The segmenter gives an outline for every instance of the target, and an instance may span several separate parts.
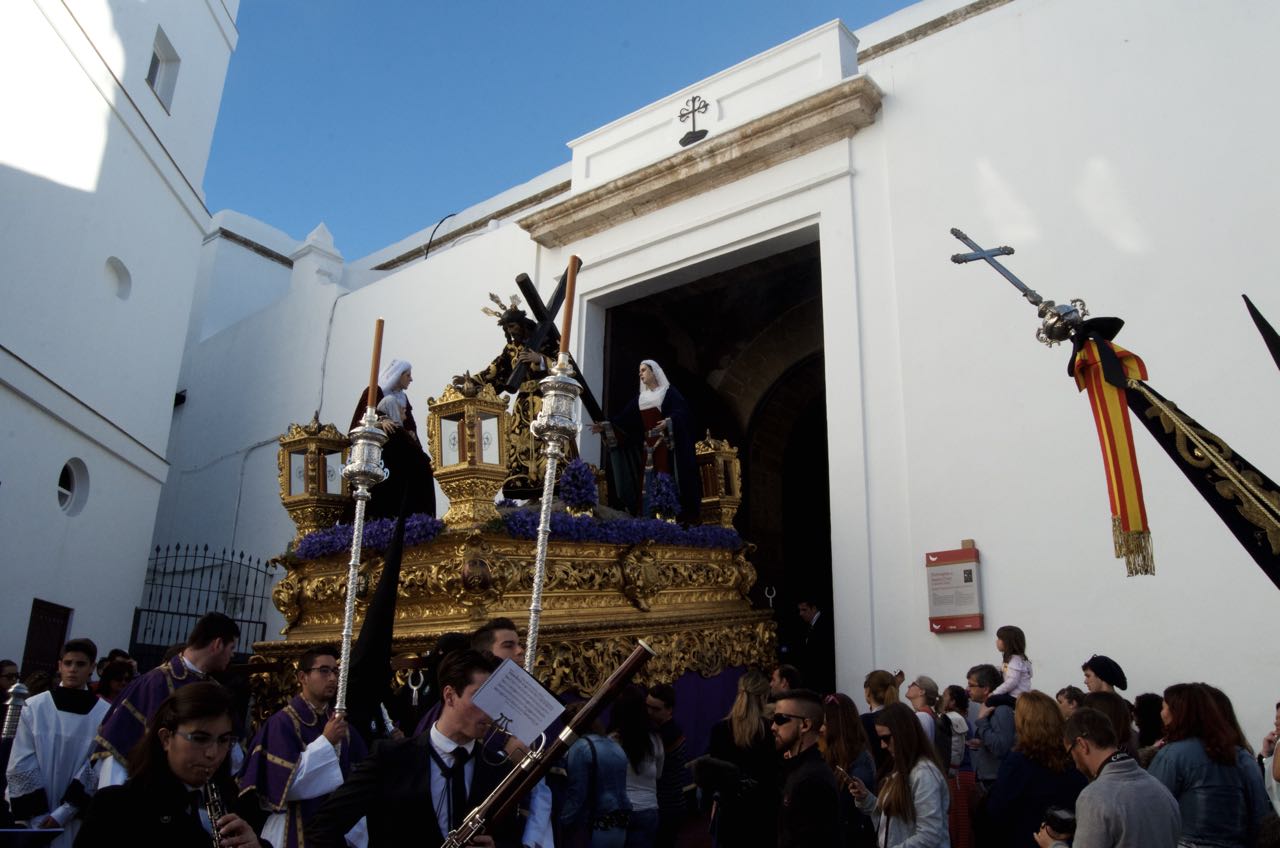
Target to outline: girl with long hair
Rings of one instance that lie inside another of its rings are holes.
[[[147,848],[209,848],[216,829],[225,848],[260,848],[256,830],[242,815],[252,816],[259,828],[266,815],[243,803],[229,772],[228,752],[237,739],[232,731],[230,696],[225,688],[213,682],[198,682],[182,687],[160,704],[141,739],[129,755],[129,779],[122,785],[103,788],[94,796],[75,844],[78,848],[125,844]]]
[[[990,695],[1009,695],[1016,698],[1031,689],[1032,666],[1026,655],[1026,638],[1022,629],[1016,626],[1008,625],[998,628],[996,635],[996,649],[1001,652],[1003,661],[1003,681]]]
[[[1167,741],[1152,761],[1149,772],[1163,783],[1178,801],[1182,817],[1181,845],[1253,846],[1259,825],[1270,809],[1258,768],[1249,752],[1239,744],[1240,734],[1204,684],[1180,683],[1164,690],[1163,718]]]
[[[929,741],[910,707],[896,703],[887,705],[875,715],[875,728],[878,742],[887,751],[888,759],[878,793],[873,794],[863,782],[855,778],[850,780],[849,789],[860,809],[871,817],[876,829],[876,844],[884,848],[950,848],[948,825],[949,796],[944,776],[937,761],[934,747]]]
[[[652,730],[646,707],[644,691],[636,686],[630,686],[622,692],[612,707],[609,727],[610,735],[621,747],[627,759],[626,789],[631,808],[625,844],[627,848],[651,848],[656,838],[658,826],[657,778],[663,772],[664,750],[660,737]]]
[[[987,797],[984,812],[986,823],[983,833],[992,837],[994,844],[1016,848],[1036,848],[1035,835],[1043,821],[1045,810],[1051,806],[1072,809],[1087,780],[1074,766],[1062,743],[1065,722],[1056,701],[1045,693],[1033,689],[1018,697],[1014,713],[1016,746],[1002,761],[996,781]]]
[[[735,699],[728,715],[711,728],[708,755],[712,759],[730,763],[737,768],[738,780],[729,786],[716,786],[713,825],[716,845],[720,848],[747,848],[776,842],[778,760],[773,738],[769,731],[765,715],[769,690],[769,678],[760,671],[749,670],[739,679]]]
[[[836,693],[823,698],[823,723],[819,742],[824,759],[842,786],[855,777],[868,787],[875,788],[875,764],[870,752],[868,740],[855,704],[847,695]],[[840,793],[840,816],[845,845],[851,848],[868,848],[874,844],[874,832],[869,818],[855,807],[848,793]]]

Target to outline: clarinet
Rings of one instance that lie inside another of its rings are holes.
[[[222,848],[223,844],[221,835],[218,829],[218,821],[227,814],[222,798],[213,777],[203,786],[203,794],[207,813],[210,819],[212,844],[213,848]]]
[[[474,837],[483,833],[491,823],[498,821],[514,806],[519,798],[531,790],[542,777],[579,737],[579,728],[588,728],[596,718],[617,696],[654,654],[651,648],[640,640],[638,645],[628,657],[597,690],[587,703],[557,737],[541,751],[532,751],[516,764],[483,802],[469,813],[460,826],[450,833],[440,848],[464,848]]]

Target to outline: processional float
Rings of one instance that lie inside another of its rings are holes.
[[[544,403],[530,430],[544,443],[545,466],[527,640],[525,671],[533,674],[536,654],[557,466],[580,431],[575,412],[583,388],[575,378],[568,347],[579,258],[572,255],[566,272],[564,293],[565,311],[559,354],[549,376],[540,381]],[[533,789],[536,784],[577,739],[580,730],[593,722],[655,654],[642,640],[555,739],[531,750],[445,840],[443,848],[461,848],[511,811],[519,798]],[[355,506],[344,610],[336,713],[347,714],[347,700],[365,512],[371,488],[388,477],[380,454],[388,436],[377,426],[376,393],[384,322],[380,317],[376,323],[370,382],[365,413],[358,427],[351,432],[351,452],[342,474],[354,491]]]
[[[1068,341],[1074,347],[1067,372],[1089,396],[1103,458],[1111,504],[1115,556],[1126,560],[1128,574],[1154,574],[1154,560],[1130,422],[1129,411],[1143,424],[1273,583],[1280,589],[1280,487],[1231,449],[1225,441],[1203,427],[1148,385],[1146,365],[1137,355],[1113,343],[1125,321],[1114,317],[1091,318],[1083,300],[1073,299],[1065,305],[1044,299],[995,259],[1015,253],[1012,247],[983,248],[955,227],[949,232],[973,251],[950,257],[958,265],[982,259],[1010,282],[1037,309],[1041,324],[1035,338],[1050,347]],[[1246,303],[1276,362],[1280,366],[1280,338],[1245,296]]]

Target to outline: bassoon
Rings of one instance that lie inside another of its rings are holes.
[[[442,844],[441,848],[463,848],[477,836],[483,834],[489,825],[500,820],[513,809],[519,799],[532,790],[539,780],[578,738],[580,728],[589,728],[591,724],[617,696],[655,653],[642,640],[629,656],[598,689],[555,739],[538,751],[531,751],[511,770],[482,803],[470,812],[459,827],[452,831]]]

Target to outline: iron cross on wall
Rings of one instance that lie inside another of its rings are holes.
[[[707,112],[709,108],[709,103],[696,94],[686,101],[685,107],[678,114],[679,121],[683,123],[687,120],[691,122],[691,129],[679,141],[680,146],[686,147],[703,139],[709,133],[706,129],[698,130],[696,126],[696,116]]]

